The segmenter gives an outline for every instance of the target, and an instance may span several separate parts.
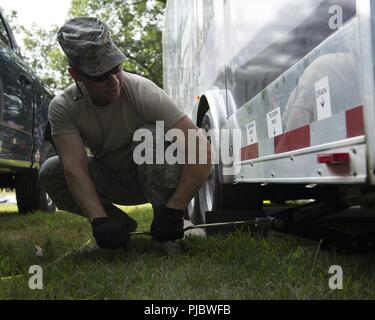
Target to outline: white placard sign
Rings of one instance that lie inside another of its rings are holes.
[[[274,137],[283,134],[282,125],[281,111],[280,107],[275,109],[269,113],[267,115],[268,132],[269,138],[273,138]]]
[[[247,144],[250,145],[258,143],[257,133],[256,126],[256,121],[253,121],[246,125],[247,139]]]
[[[332,116],[331,99],[330,88],[329,83],[329,79],[330,78],[326,77],[321,80],[315,83],[315,92],[317,111],[317,118],[318,120],[322,120],[328,118]]]

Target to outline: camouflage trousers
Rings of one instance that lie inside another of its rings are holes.
[[[110,170],[93,157],[89,157],[88,160],[90,176],[94,184],[101,203],[104,205],[112,203],[122,205],[138,205],[147,203],[151,203],[154,208],[165,205],[173,195],[178,184],[183,166],[178,164],[174,165],[164,164],[148,164],[136,165],[134,162],[130,168],[126,168],[121,172],[115,172]],[[83,215],[80,208],[76,204],[72,196],[65,178],[63,167],[59,157],[55,156],[47,160],[42,166],[39,173],[41,182],[50,197],[59,209],[73,213]],[[142,129],[150,130],[153,134],[154,141],[152,151],[156,160],[156,129],[154,124],[149,124],[142,127]],[[137,147],[141,142],[133,142],[132,151]],[[166,149],[171,143],[165,142]]]

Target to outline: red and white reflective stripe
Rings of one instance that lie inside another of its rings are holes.
[[[346,122],[347,138],[350,138],[360,136],[365,134],[364,113],[363,106],[359,106],[350,110],[346,111]]]
[[[275,154],[279,154],[282,153],[301,149],[306,148],[311,146],[310,127],[309,125],[286,133],[275,137],[274,140],[274,146]]]
[[[311,146],[311,126],[307,125],[298,129],[282,134],[273,138],[274,144],[274,154],[278,154],[303,149]],[[346,137],[350,138],[365,135],[364,114],[363,106],[358,106],[345,112],[346,122]],[[241,161],[253,160],[259,158],[259,143],[243,147],[241,150]]]
[[[241,149],[241,157],[242,161],[250,160],[259,158],[259,147],[258,143],[257,143],[245,147]]]

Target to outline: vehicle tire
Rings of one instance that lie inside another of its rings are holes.
[[[18,208],[20,214],[24,214],[37,211],[38,210],[49,213],[52,213],[56,211],[56,207],[49,196],[40,183],[38,170],[34,169],[28,169],[19,172],[16,174],[15,181],[16,196]],[[53,147],[48,143],[46,143],[42,150],[41,159],[40,163],[42,163],[50,157],[54,156],[55,154]]]
[[[24,214],[37,211],[38,210],[49,212],[55,212],[55,207],[48,197],[46,193],[40,185],[39,181],[38,170],[34,169],[29,169],[27,170],[21,171],[16,174],[15,181],[16,196],[18,208],[20,214]]]
[[[254,210],[262,210],[263,202],[260,192],[260,186],[248,184],[221,184],[219,180],[219,165],[215,164],[213,167],[209,178],[199,192],[198,201],[199,199],[199,209],[197,209],[200,213],[201,221],[206,224],[206,211],[232,210],[243,211]],[[208,131],[213,128],[213,123],[210,111],[208,111],[204,117],[202,123],[202,129]],[[219,148],[215,148],[216,152],[218,152]]]

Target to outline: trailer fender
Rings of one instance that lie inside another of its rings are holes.
[[[219,156],[219,179],[220,183],[233,183],[234,176],[223,175],[223,169],[221,156],[220,147],[221,130],[226,128],[226,121],[229,116],[228,105],[234,105],[231,103],[228,104],[228,94],[225,90],[213,89],[215,90],[210,90],[200,97],[197,108],[194,108],[193,115],[193,119],[197,126],[201,127],[204,116],[209,111],[211,116],[215,133],[211,138],[211,142],[217,155]],[[232,109],[230,113],[233,113]]]

